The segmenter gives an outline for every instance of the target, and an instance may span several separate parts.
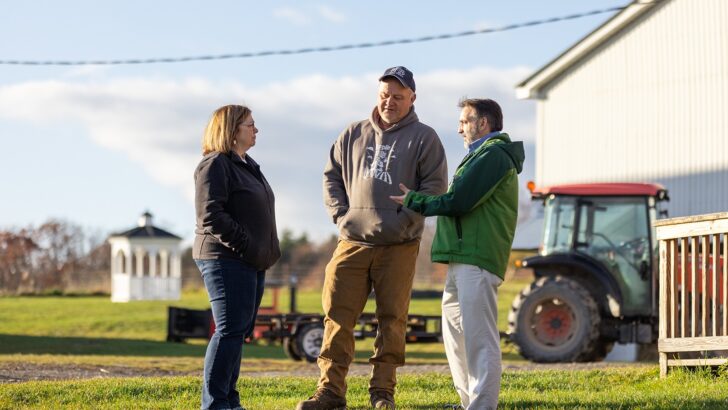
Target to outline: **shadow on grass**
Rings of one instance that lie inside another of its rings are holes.
[[[505,361],[527,361],[521,355],[513,351],[502,351],[502,360]]]
[[[100,355],[133,356],[204,357],[206,348],[206,344],[173,343],[158,341],[128,339],[65,337],[16,335],[0,334],[0,354],[42,354],[65,355]],[[249,358],[284,359],[285,355],[281,347],[274,345],[244,345],[244,355]]]
[[[40,354],[63,355],[103,355],[126,356],[155,357],[204,357],[206,348],[206,341],[198,340],[188,343],[174,343],[161,341],[134,339],[110,338],[38,336],[10,334],[0,334],[0,354]],[[264,342],[259,344],[245,344],[244,349],[244,357],[249,358],[272,359],[287,359],[282,346],[278,344],[268,344]],[[445,361],[445,352],[429,352],[407,351],[407,358],[438,363]],[[366,361],[373,354],[372,350],[357,346],[354,358],[358,361]],[[509,354],[504,352],[504,359],[508,359]]]
[[[600,401],[592,403],[583,401],[576,399],[572,401],[561,401],[554,403],[547,400],[517,400],[510,402],[499,402],[499,407],[518,409],[609,409],[636,408],[671,408],[685,410],[694,409],[699,410],[709,409],[722,410],[726,410],[726,401],[713,399],[701,398],[696,398],[688,403],[684,402],[676,403],[661,403],[656,405],[654,401],[637,399],[628,401],[617,399],[610,401]],[[424,407],[414,406],[413,409],[426,408],[432,409],[432,407]]]
[[[441,362],[447,358],[444,352],[426,352],[410,351],[412,350],[406,352],[406,359],[412,359],[431,360],[434,362]],[[514,352],[508,352],[504,351],[502,354],[502,360],[507,361],[524,361],[523,357]],[[374,352],[357,348],[355,355],[355,359],[360,360],[368,359]]]
[[[44,354],[67,355],[102,355],[135,356],[203,357],[206,349],[206,344],[198,342],[194,344],[132,339],[102,338],[65,337],[0,334],[0,354]],[[244,349],[244,356],[248,358],[277,359],[285,359],[286,355],[279,344],[245,344]],[[409,358],[442,360],[445,353],[423,352],[407,352]],[[365,360],[372,355],[371,351],[357,348],[356,359]]]
[[[206,346],[144,340],[101,338],[66,337],[17,335],[0,334],[0,354],[45,354],[68,355],[108,355],[131,356],[169,356],[176,357],[191,356],[195,357],[204,356]]]

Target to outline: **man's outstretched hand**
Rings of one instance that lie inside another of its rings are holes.
[[[404,185],[405,184],[400,183],[399,186],[400,189],[403,193],[403,195],[397,196],[390,196],[390,199],[400,204],[404,204],[404,199],[407,194],[407,193],[411,190]]]

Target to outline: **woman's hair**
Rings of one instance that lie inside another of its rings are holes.
[[[213,152],[220,152],[227,153],[232,150],[234,138],[239,124],[247,118],[251,114],[251,110],[247,107],[239,105],[227,105],[217,109],[212,115],[205,130],[202,142],[202,149],[203,155]]]

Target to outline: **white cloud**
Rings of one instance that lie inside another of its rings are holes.
[[[347,19],[346,15],[327,6],[323,5],[318,5],[318,11],[320,16],[329,21],[336,23],[344,23]]]
[[[304,13],[299,10],[289,7],[281,7],[273,10],[273,16],[280,19],[287,21],[293,24],[300,25],[306,25],[311,22],[310,18]]]
[[[160,183],[182,191],[191,202],[193,197],[190,175],[200,157],[200,143],[203,127],[215,107],[231,103],[250,104],[260,130],[258,144],[250,153],[257,160],[276,191],[279,226],[309,232],[314,239],[334,232],[321,204],[321,175],[331,144],[346,125],[366,117],[375,105],[377,72],[363,75],[342,77],[310,75],[288,81],[260,85],[233,81],[214,82],[195,78],[180,81],[161,78],[130,78],[102,81],[80,80],[29,82],[0,87],[0,117],[32,123],[82,127],[96,144],[124,154]],[[418,96],[416,106],[419,117],[437,130],[447,148],[451,170],[462,156],[461,138],[456,134],[459,99],[464,96],[493,98],[501,103],[505,114],[505,128],[516,139],[534,141],[535,116],[533,102],[515,100],[514,84],[530,72],[527,68],[520,67],[502,70],[482,67],[465,70],[443,70],[416,74]]]

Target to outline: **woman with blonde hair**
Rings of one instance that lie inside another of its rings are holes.
[[[202,142],[203,157],[194,174],[195,190],[196,225],[193,257],[202,275],[211,305],[215,324],[215,331],[208,345],[204,363],[202,398],[202,409],[242,409],[236,385],[240,370],[244,338],[251,336],[264,288],[265,271],[279,259],[280,253],[275,220],[274,195],[259,166],[246,152],[256,144],[257,129],[250,108],[238,105],[227,105],[216,110],[209,121]]]

